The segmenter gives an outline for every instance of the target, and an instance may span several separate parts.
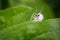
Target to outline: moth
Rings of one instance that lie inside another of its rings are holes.
[[[42,13],[41,12],[36,14],[35,14],[33,18],[33,21],[37,22],[38,21],[42,21],[44,18]]]

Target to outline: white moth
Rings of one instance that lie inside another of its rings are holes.
[[[38,22],[36,21],[40,21],[41,22],[44,18],[42,13],[40,13],[42,12],[38,13],[33,17],[33,21]]]

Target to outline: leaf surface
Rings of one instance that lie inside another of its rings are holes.
[[[59,37],[60,33],[59,35],[60,31],[59,27],[60,28],[58,21],[59,23],[60,21],[57,20],[60,20],[60,19],[48,19],[50,20],[46,20],[41,23],[42,22],[32,22],[28,21],[21,23],[23,24],[18,24],[11,27],[4,28],[3,30],[0,30],[0,40],[60,40],[60,35]]]

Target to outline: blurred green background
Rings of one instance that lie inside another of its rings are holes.
[[[59,18],[60,16],[60,0],[46,0],[46,3],[52,8],[54,12],[56,17]]]
[[[60,0],[0,0],[0,40],[60,40],[60,6],[59,3],[60,5]],[[38,21],[39,22],[33,22],[33,20],[32,20],[35,14],[39,13],[38,12],[40,13],[40,11],[42,15],[43,13],[44,20],[42,22]]]
[[[59,18],[60,16],[60,0],[44,0],[52,9],[54,13],[56,18]],[[15,2],[18,2],[19,5],[19,1],[13,0],[0,0],[0,10],[2,10],[12,6],[13,4],[15,6],[17,4]],[[14,2],[15,4],[12,3]],[[12,5],[11,6],[11,4],[12,4]]]

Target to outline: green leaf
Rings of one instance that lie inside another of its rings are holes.
[[[35,11],[36,10],[32,8],[27,6],[18,6],[20,7],[11,8],[4,10],[0,12],[0,29],[10,26],[22,23],[23,22],[30,20],[31,16]]]
[[[32,19],[30,18],[34,18],[32,17],[37,14],[38,10],[28,6],[24,6],[23,5],[19,6],[10,8],[0,11],[0,29],[2,29],[6,27],[18,24],[22,23],[26,21],[30,21]],[[44,21],[46,19],[52,18],[51,14],[49,17],[47,13],[49,12],[46,12],[47,10],[43,11],[42,13],[44,17]],[[43,14],[44,11],[45,14]]]
[[[59,22],[60,19],[49,19],[50,20],[46,20],[41,23],[42,22],[32,22],[28,21],[24,22],[21,24],[14,25],[10,27],[5,28],[2,30],[0,30],[0,40],[60,40],[59,34],[60,32],[59,27],[60,29],[59,23],[58,25],[58,21],[60,24],[60,20]]]

